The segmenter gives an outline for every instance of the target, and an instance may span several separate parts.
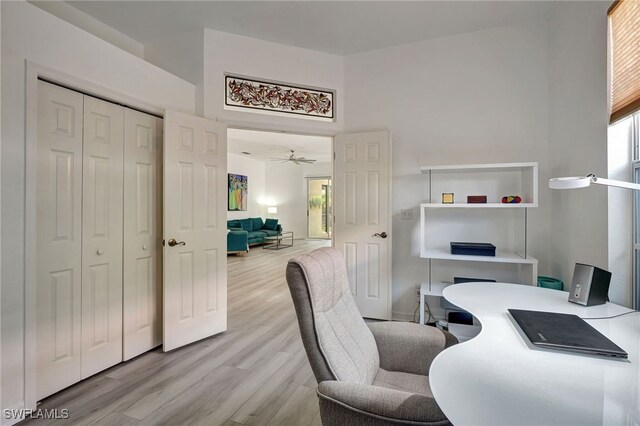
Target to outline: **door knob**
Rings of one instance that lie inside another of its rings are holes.
[[[182,241],[179,242],[172,238],[168,240],[168,244],[171,248],[172,247],[179,245],[185,246],[186,244],[186,242]]]
[[[97,255],[101,255],[105,252],[104,251],[100,249],[96,251]]]
[[[142,248],[143,250],[147,250],[148,246],[147,245],[143,245]]]
[[[384,239],[388,236],[386,232],[380,232],[382,233],[377,233],[373,234],[373,237],[379,237]]]

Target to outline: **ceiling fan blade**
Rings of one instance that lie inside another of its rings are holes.
[[[300,162],[296,159],[292,159],[294,160],[291,160],[294,164],[299,165],[300,165]]]
[[[303,160],[299,160],[302,161],[306,163],[312,164],[313,163],[317,161],[314,159],[307,159]]]

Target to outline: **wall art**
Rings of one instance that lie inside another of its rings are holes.
[[[225,106],[231,109],[237,108],[258,111],[297,115],[302,117],[333,120],[335,110],[334,91],[300,87],[291,85],[275,83],[227,75],[225,79]]]
[[[248,197],[248,177],[243,175],[234,174],[228,173],[228,211],[247,211]]]

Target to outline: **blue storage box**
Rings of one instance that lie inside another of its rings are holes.
[[[458,255],[490,256],[495,256],[496,248],[493,244],[487,243],[461,242],[450,242],[451,250],[451,254]]]

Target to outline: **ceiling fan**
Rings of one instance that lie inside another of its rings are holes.
[[[299,165],[302,163],[311,164],[317,161],[314,159],[308,159],[304,157],[296,157],[294,151],[295,150],[290,150],[291,153],[289,157],[283,158],[284,157],[276,158],[270,158],[271,161],[279,161],[283,163],[288,162],[292,162],[295,164]]]

